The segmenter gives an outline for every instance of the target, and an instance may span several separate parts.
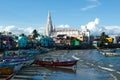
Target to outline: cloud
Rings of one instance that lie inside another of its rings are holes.
[[[106,33],[107,33],[111,35],[120,35],[120,26],[106,26]]]
[[[22,33],[23,33],[27,35],[32,34],[32,32],[34,29],[33,27],[17,27],[13,25],[9,26],[0,26],[0,32],[4,32],[4,31],[8,32],[12,32],[14,34],[18,35]],[[43,34],[44,30],[44,27],[40,27],[36,28],[36,30],[39,32],[37,33]]]
[[[99,5],[91,5],[87,6],[83,8],[81,8],[81,11],[85,11],[96,7]]]
[[[82,24],[81,29],[84,30],[86,25],[88,30],[89,28],[91,35],[101,35],[102,32],[104,32],[109,35],[120,35],[120,26],[101,26],[100,24],[100,20],[101,19],[97,18],[93,21],[89,22],[85,25],[83,25]]]
[[[100,23],[100,19],[98,18],[96,18],[92,21],[91,21],[84,25],[81,25],[81,29],[84,30],[86,26],[88,30],[89,28],[91,35],[101,35],[102,32],[104,32],[109,35],[120,35],[120,26],[113,26],[115,25],[109,26],[101,26]],[[32,32],[35,28],[37,30],[39,34],[43,34],[44,32],[45,27],[36,27],[38,28],[30,27],[18,27],[14,25],[10,25],[12,26],[0,26],[0,32],[5,32],[3,31],[12,32],[14,34],[18,35],[22,33],[26,34],[27,35],[32,34]],[[63,24],[56,27],[58,29],[70,29],[71,28],[70,25],[66,24]]]
[[[89,0],[90,4],[91,2],[92,4],[86,6],[80,9],[81,11],[85,11],[98,7],[101,3],[97,0]]]
[[[61,29],[65,28],[69,28],[71,27],[67,24],[63,25],[60,25],[56,27],[59,28],[63,28]]]

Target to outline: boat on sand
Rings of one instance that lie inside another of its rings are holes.
[[[41,66],[45,66],[58,67],[71,67],[75,65],[76,65],[78,60],[71,60],[63,61],[55,60],[52,58],[45,58],[42,60],[38,60],[35,62],[36,64]]]

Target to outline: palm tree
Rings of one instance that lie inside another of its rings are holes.
[[[33,35],[33,39],[34,39],[39,36],[39,35],[36,29],[35,30],[34,29],[32,33]]]

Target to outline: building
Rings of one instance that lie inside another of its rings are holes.
[[[56,33],[54,35],[58,36],[56,35],[67,35],[68,37],[68,35],[72,37],[73,36],[78,36],[79,34],[79,30],[57,30],[53,33]]]
[[[71,29],[65,30],[57,30],[56,28],[56,31],[54,26],[53,28],[51,17],[50,12],[48,12],[48,17],[47,24],[45,28],[45,36],[52,37],[57,37],[59,35],[63,35],[71,37],[75,37],[79,40],[81,41],[88,42],[89,44],[90,40],[90,32],[87,28],[86,26],[85,29],[80,31],[80,30]]]
[[[11,49],[15,48],[15,41],[14,43],[13,35],[9,32],[3,32],[2,34],[1,32],[0,39],[0,50],[5,49]]]
[[[50,36],[48,37],[52,36],[54,30],[53,27],[51,17],[50,12],[48,12],[48,18],[47,23],[45,29],[45,36]]]
[[[28,37],[24,36],[20,36],[18,39],[18,48],[26,48],[28,43]]]

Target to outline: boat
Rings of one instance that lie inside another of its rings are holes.
[[[19,71],[23,66],[23,64],[21,63],[12,63],[6,62],[3,60],[4,61],[0,60],[0,74],[9,75],[12,73],[15,73]]]
[[[8,65],[3,62],[0,60],[0,75],[8,75],[12,74],[14,70],[14,66]]]
[[[34,56],[33,56],[29,53],[28,52],[28,51],[23,50],[20,50],[16,51],[7,51],[4,53],[3,54],[2,58],[6,63],[15,64],[13,63],[17,64],[21,64],[20,63],[24,65],[22,66],[27,66],[33,63],[34,61]]]
[[[56,60],[55,62],[53,58],[46,58],[42,60],[43,61],[38,60],[35,62],[36,64],[42,66],[46,66],[59,67],[61,66],[66,67],[70,67],[76,65],[78,60],[74,60],[62,61],[61,61]]]
[[[2,55],[2,59],[12,59],[15,58],[13,59],[23,58],[27,56],[27,57],[30,56],[27,52],[28,51],[18,50],[16,51],[5,51]]]
[[[32,64],[34,61],[34,60],[35,59],[31,58],[27,57],[29,58],[22,58],[18,59],[20,58],[16,59],[12,58],[14,59],[4,59],[4,62],[11,64],[23,64],[23,66],[27,66]]]
[[[107,52],[104,54],[106,57],[118,56],[119,58],[120,54]]]
[[[0,67],[0,75],[9,75],[13,73],[13,67]]]

